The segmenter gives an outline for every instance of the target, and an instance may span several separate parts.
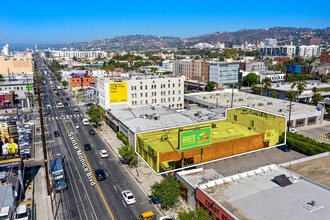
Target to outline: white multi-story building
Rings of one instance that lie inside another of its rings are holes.
[[[296,53],[296,47],[294,46],[289,45],[286,45],[282,46],[274,46],[260,47],[259,50],[260,56],[264,57],[268,57],[272,58],[277,57],[293,57]]]
[[[164,60],[162,63],[162,67],[167,70],[172,71],[173,71],[173,60]]]
[[[214,62],[210,64],[209,71],[209,81],[212,81],[217,83],[219,88],[220,87],[224,87],[224,88],[228,87],[232,85],[236,85],[238,82],[239,67],[239,63],[228,63],[218,62]]]
[[[164,106],[171,109],[179,110],[183,110],[184,106],[184,77],[170,77],[151,75],[141,75],[137,74],[135,75],[129,75],[129,77],[118,77],[114,78],[102,77],[98,77],[95,84],[98,104],[104,109],[110,109],[116,105],[124,104],[129,107],[146,106]]]
[[[262,43],[266,46],[272,46],[270,45],[275,46],[277,45],[277,40],[275,39],[267,38],[263,40],[262,39]]]
[[[258,73],[265,73],[266,69],[266,66],[264,62],[246,62],[245,71],[249,72]]]
[[[297,46],[296,53],[296,55],[304,57],[308,59],[309,59],[316,56],[320,56],[320,47],[316,45],[300,45],[302,46]]]
[[[73,59],[74,57],[78,58],[82,59],[81,58],[85,59],[86,58],[96,58],[100,56],[101,57],[106,57],[107,55],[108,54],[104,51],[50,51],[51,57],[56,58],[62,58],[69,59]]]
[[[3,45],[3,50],[2,51],[3,55],[8,56],[9,56],[9,46],[7,43],[4,47]]]

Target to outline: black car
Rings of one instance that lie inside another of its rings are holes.
[[[65,108],[67,105],[68,107],[68,103],[64,103]]]
[[[66,98],[67,101],[70,101],[70,98]]]
[[[84,144],[84,148],[86,152],[87,151],[91,150],[90,144]]]
[[[285,152],[289,152],[291,149],[286,145],[281,145],[283,146],[279,146],[278,148]]]
[[[101,169],[96,169],[94,172],[96,177],[98,181],[101,181],[106,179],[104,171]]]
[[[57,131],[54,131],[54,135],[55,137],[59,137],[60,135],[59,131],[55,130]]]
[[[95,131],[91,129],[90,131],[89,129],[89,134],[91,135],[95,135]]]
[[[94,104],[92,103],[86,103],[85,106],[94,106]]]

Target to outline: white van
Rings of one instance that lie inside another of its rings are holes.
[[[84,118],[82,121],[83,125],[89,125],[89,120]]]

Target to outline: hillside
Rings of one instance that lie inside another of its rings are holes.
[[[311,36],[317,36],[322,38],[323,42],[327,42],[329,44],[330,27],[323,29],[300,28],[286,27],[273,27],[275,28],[261,29],[244,29],[234,32],[220,32],[182,39],[175,37],[168,36],[166,37],[161,37],[150,35],[133,35],[121,36],[100,40],[90,41],[78,43],[66,44],[59,45],[55,47],[56,49],[69,48],[81,50],[136,50],[160,49],[165,48],[180,47],[191,46],[201,42],[213,44],[220,42],[230,42],[234,44],[242,44],[246,42],[251,43],[262,40],[266,38],[275,38],[282,44],[288,44],[292,42],[296,44],[306,37]]]

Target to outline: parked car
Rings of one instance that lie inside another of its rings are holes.
[[[28,207],[26,206],[28,205],[22,204],[24,205],[19,205],[16,210],[16,213],[15,220],[29,220],[30,218],[30,211]]]
[[[105,150],[99,150],[99,155],[100,153],[101,158],[107,158],[108,156],[107,151]]]
[[[278,147],[280,149],[285,152],[289,152],[291,149],[286,145],[282,145]]]
[[[90,129],[89,132],[90,135],[95,135],[95,131],[92,129]]]
[[[92,103],[86,103],[83,105],[88,106],[94,106],[94,104]]]
[[[90,144],[84,144],[84,148],[86,152],[87,151],[91,150]]]
[[[296,133],[297,133],[297,130],[295,128],[291,128],[290,127],[289,132]]]
[[[69,101],[70,101],[70,98],[67,97],[66,100]]]
[[[8,120],[9,118],[9,116],[0,116],[0,120]]]
[[[79,124],[75,124],[75,128],[78,129],[80,128]]]
[[[122,192],[121,191],[122,197],[123,195],[124,200],[126,203],[127,204],[133,204],[137,201],[136,200],[134,196],[131,191],[127,190],[126,190]]]
[[[54,131],[54,135],[55,137],[59,137],[60,135],[59,131],[55,130],[57,131]]]
[[[106,179],[104,171],[101,169],[95,169],[94,174],[95,172],[96,179],[99,181],[105,180]]]

